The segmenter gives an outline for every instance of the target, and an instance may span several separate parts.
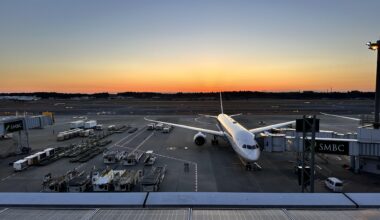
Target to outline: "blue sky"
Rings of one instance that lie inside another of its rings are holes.
[[[167,80],[160,82],[161,78],[173,80],[169,84],[178,82],[188,90],[197,91],[218,89],[281,90],[307,89],[322,90],[333,87],[339,90],[370,90],[374,88],[373,79],[376,56],[365,48],[366,41],[379,39],[380,1],[290,1],[205,1],[163,1],[153,0],[149,1],[49,0],[0,0],[0,74],[9,78],[3,91],[39,91],[56,89],[66,91],[71,88],[75,91],[92,91],[105,90],[113,91],[137,89],[128,83],[134,80],[142,90],[177,91],[182,89],[168,87]],[[238,78],[229,84],[228,79],[230,73],[235,71]],[[150,80],[144,87],[144,81],[137,77],[147,74]],[[272,83],[273,79],[290,80],[286,85],[279,83]],[[251,87],[241,82],[248,80],[255,80]],[[71,82],[73,76],[80,76],[75,83]],[[111,82],[110,77],[116,79],[120,84]],[[201,76],[208,76],[203,80],[195,80]],[[310,79],[296,82],[305,76]],[[183,80],[190,81],[190,85],[185,85]],[[261,74],[274,76],[265,78]],[[152,86],[155,82],[162,84]],[[342,76],[350,78],[342,80]],[[121,82],[125,80],[125,88]],[[262,84],[270,85],[263,88]]]

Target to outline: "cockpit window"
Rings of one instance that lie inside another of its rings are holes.
[[[248,145],[244,144],[242,147],[245,149],[256,149],[257,148],[256,145]]]

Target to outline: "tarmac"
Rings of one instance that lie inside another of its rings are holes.
[[[263,152],[258,162],[263,169],[259,171],[246,171],[236,154],[226,141],[219,137],[219,145],[211,145],[212,136],[207,136],[207,143],[202,146],[195,145],[192,138],[196,132],[175,127],[170,133],[163,133],[159,131],[148,131],[145,126],[149,123],[144,120],[145,115],[84,115],[90,120],[95,120],[106,127],[112,124],[118,125],[123,124],[138,128],[137,132],[131,133],[127,132],[110,136],[112,143],[106,146],[110,149],[132,151],[142,151],[153,150],[158,157],[155,166],[167,165],[167,172],[160,189],[163,192],[300,192],[301,188],[298,184],[297,176],[294,172],[296,157],[294,152],[273,153]],[[106,168],[101,154],[85,163],[70,163],[68,159],[61,159],[45,166],[34,166],[20,172],[16,171],[8,164],[26,156],[17,156],[0,159],[0,192],[40,192],[42,188],[42,181],[44,176],[50,172],[53,176],[64,175],[68,170],[76,169],[89,173],[94,169],[102,169]],[[324,186],[323,182],[326,177],[333,176],[344,180],[344,192],[380,192],[380,178],[376,175],[364,173],[356,174],[346,169],[342,165],[349,165],[349,158],[344,156],[327,155],[328,163],[317,158],[318,166],[315,192],[330,192]],[[29,130],[29,137],[33,152],[50,147],[62,146],[85,141],[85,138],[78,137],[73,139],[61,142],[56,141],[57,132],[69,129],[69,121],[79,120],[73,115],[56,115],[56,124],[40,129]],[[188,115],[155,115],[149,117],[155,119],[212,129],[217,129],[214,119]],[[295,119],[301,117],[296,115],[245,115],[236,117],[237,121],[247,128],[259,127],[258,122],[264,120],[266,124],[277,123]],[[322,130],[331,130],[342,133],[355,132],[358,122],[320,115]],[[115,169],[145,169],[142,164],[130,167],[116,164],[108,166]],[[13,140],[0,140],[0,146],[12,146]],[[189,170],[185,169],[185,163],[189,163]]]

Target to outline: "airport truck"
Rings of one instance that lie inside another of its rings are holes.
[[[106,164],[113,164],[118,162],[127,156],[127,152],[125,151],[105,151],[103,154],[103,162]]]
[[[163,127],[163,128],[162,132],[165,133],[170,133],[170,131],[171,131],[173,127],[171,126],[167,126]]]
[[[155,128],[155,123],[151,123],[147,125],[147,130],[154,130]]]
[[[146,154],[146,156],[144,160],[144,165],[147,166],[152,166],[155,162],[157,158],[153,153],[153,151],[152,150],[146,151],[145,156]]]
[[[91,129],[96,127],[97,123],[97,121],[95,120],[90,120],[84,123],[84,128],[87,129]]]
[[[131,152],[127,157],[123,159],[123,165],[130,166],[132,166],[138,164],[138,163],[142,157],[145,153],[144,152],[140,152],[134,151],[136,152]]]
[[[165,166],[159,167],[153,167],[149,173],[143,177],[141,184],[141,190],[144,192],[154,192],[159,190],[160,186],[164,179],[166,171],[166,164]]]
[[[155,130],[162,130],[164,126],[165,125],[161,123],[158,123],[157,125],[156,123]]]
[[[70,129],[83,128],[85,124],[86,123],[82,120],[80,120],[76,121],[70,122]]]

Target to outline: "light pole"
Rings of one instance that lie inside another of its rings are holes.
[[[379,40],[375,43],[368,42],[367,45],[370,50],[377,50],[377,65],[376,80],[376,84],[375,103],[375,116],[374,127],[375,129],[379,129],[380,127],[379,115],[380,105],[380,52],[379,48],[380,44],[380,40]]]

